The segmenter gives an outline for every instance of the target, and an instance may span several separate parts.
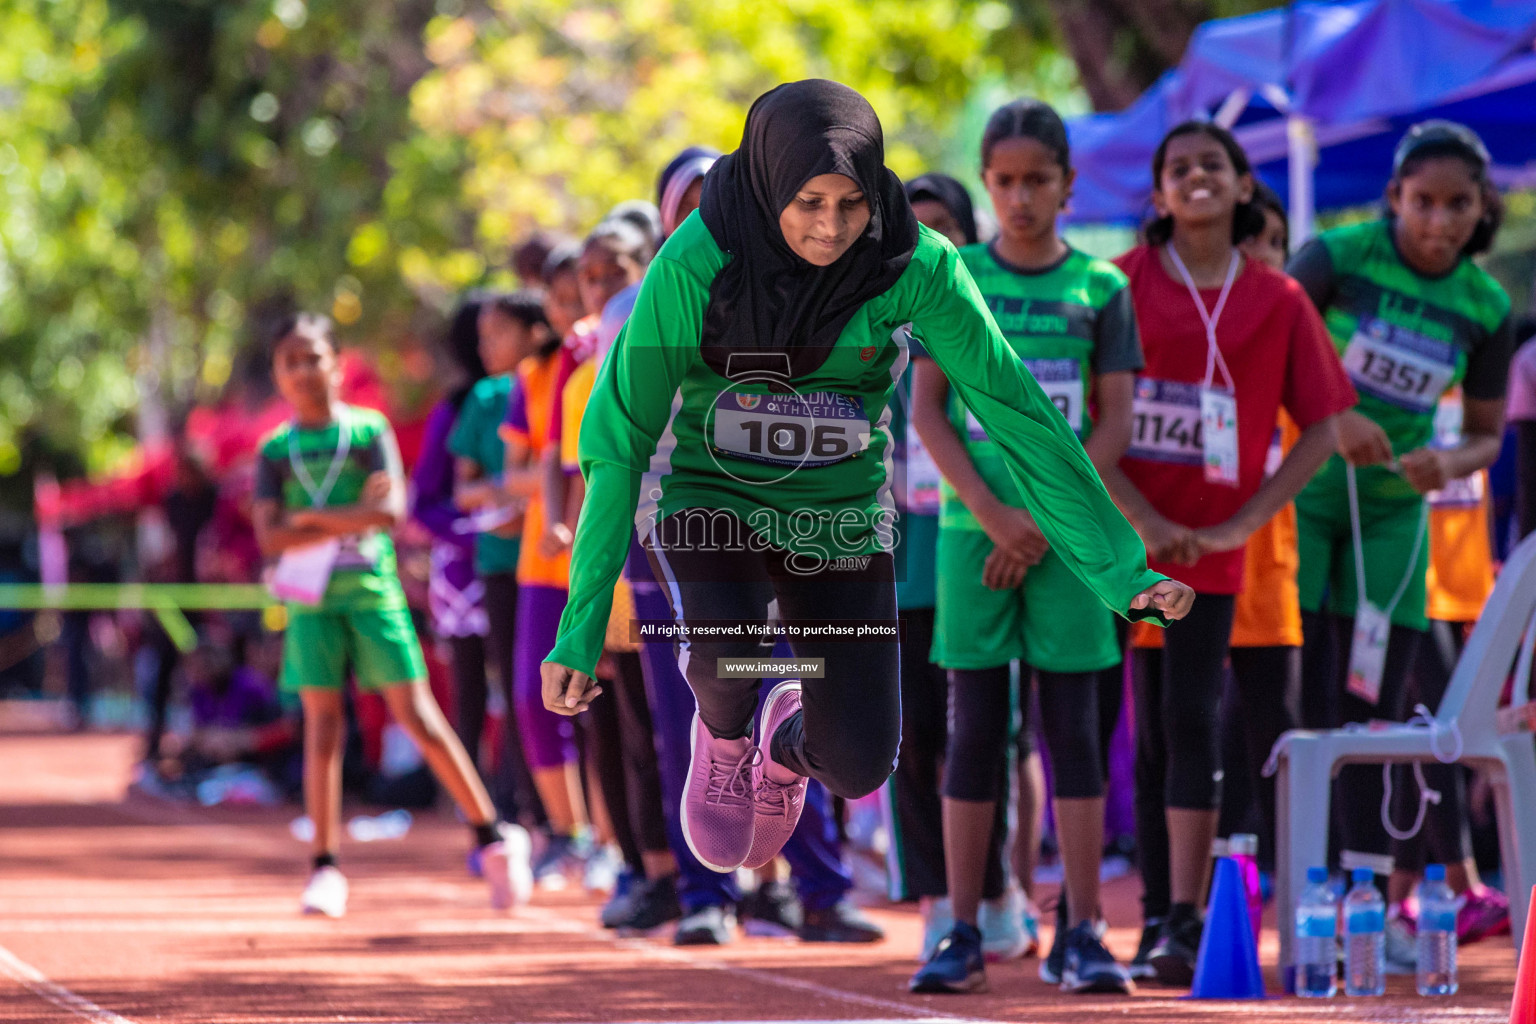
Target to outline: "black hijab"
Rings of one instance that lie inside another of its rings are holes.
[[[974,244],[979,240],[972,198],[964,185],[953,177],[939,173],[927,173],[906,182],[906,195],[911,202],[929,199],[939,202],[946,208],[959,226],[966,244]]]
[[[820,368],[842,331],[862,305],[891,288],[907,267],[918,240],[918,225],[899,179],[884,166],[883,132],[872,106],[853,89],[828,80],[809,80],[782,85],[758,98],[748,113],[740,149],[716,162],[705,178],[699,213],[717,244],[733,257],[712,282],[700,345],[707,364],[724,375],[731,352],[787,354],[791,377],[801,377]],[[834,264],[819,268],[793,253],[779,227],[779,215],[809,178],[837,172],[855,180],[868,199],[871,216],[865,232]]]

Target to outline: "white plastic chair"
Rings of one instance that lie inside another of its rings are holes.
[[[1536,739],[1529,730],[1500,733],[1497,712],[1503,686],[1515,668],[1512,709],[1527,705],[1535,630],[1530,627],[1536,614],[1536,538],[1536,534],[1519,544],[1505,564],[1480,620],[1476,624],[1430,725],[1397,725],[1375,730],[1289,731],[1278,740],[1271,758],[1277,769],[1277,891],[1281,970],[1288,978],[1294,963],[1295,902],[1305,887],[1308,867],[1326,864],[1332,781],[1343,765],[1452,760],[1486,771],[1494,793],[1504,879],[1509,898],[1513,938],[1518,956],[1532,887],[1536,882]]]

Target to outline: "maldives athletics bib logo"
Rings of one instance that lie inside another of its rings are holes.
[[[739,407],[744,410],[749,411],[754,410],[760,406],[762,400],[761,395],[737,393],[734,397]]]

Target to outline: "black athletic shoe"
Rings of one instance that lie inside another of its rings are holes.
[[[1064,891],[1058,898],[1054,930],[1051,946],[1047,957],[1041,961],[1038,974],[1041,980],[1047,984],[1058,985],[1062,982],[1066,950],[1066,940],[1069,929],[1067,921],[1068,913],[1066,896]]]
[[[1180,919],[1169,919],[1164,925],[1157,942],[1148,957],[1159,984],[1170,987],[1187,988],[1192,985],[1199,946],[1203,930],[1202,922],[1196,916]]]
[[[1089,923],[1084,921],[1067,933],[1061,985],[1062,990],[1077,994],[1090,993],[1113,993],[1130,994],[1134,992],[1134,984],[1125,968],[1117,962]]]
[[[786,882],[764,882],[757,890],[744,896],[739,908],[743,929],[749,936],[764,937],[795,937],[804,924],[804,913],[793,886]]]
[[[675,875],[657,879],[635,881],[626,899],[626,914],[613,925],[622,936],[644,935],[670,922],[679,920],[683,915],[677,892]]]
[[[987,985],[981,934],[975,926],[958,921],[948,935],[940,941],[931,958],[909,981],[909,990],[915,993],[962,993],[984,991]]]
[[[1161,934],[1162,925],[1165,919],[1161,917],[1156,917],[1147,920],[1143,928],[1137,951],[1127,969],[1130,977],[1137,980],[1154,978],[1156,974],[1150,962],[1150,956]]]
[[[629,913],[631,899],[635,889],[644,883],[644,879],[637,877],[626,870],[619,875],[612,894],[602,908],[600,914],[600,924],[606,929],[617,928]],[[478,850],[471,855],[471,873],[476,877],[480,877]]]
[[[736,916],[733,910],[716,905],[708,905],[690,913],[679,921],[674,936],[674,944],[680,946],[709,945],[721,946],[733,942],[735,937]]]
[[[880,941],[886,936],[882,928],[862,915],[853,905],[844,900],[829,908],[804,911],[804,923],[798,933],[802,941],[822,943],[868,943]]]

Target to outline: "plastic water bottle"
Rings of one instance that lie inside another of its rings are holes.
[[[1446,883],[1444,865],[1431,865],[1426,868],[1424,879],[1418,887],[1419,912],[1416,943],[1417,960],[1416,979],[1418,992],[1422,996],[1451,995],[1457,993],[1457,899]]]
[[[1237,862],[1244,886],[1250,923],[1257,944],[1260,935],[1263,913],[1263,897],[1260,884],[1260,874],[1257,862],[1259,837],[1252,834],[1236,833],[1229,836],[1227,855]]]
[[[1301,895],[1296,915],[1296,967],[1295,990],[1297,996],[1327,998],[1336,995],[1337,958],[1336,938],[1338,901],[1329,883],[1328,870],[1323,867],[1311,867],[1307,875],[1308,886]]]
[[[1345,991],[1348,996],[1382,996],[1385,991],[1385,904],[1374,883],[1374,873],[1368,868],[1356,868],[1352,874],[1353,888],[1346,894],[1344,903],[1345,941]]]

